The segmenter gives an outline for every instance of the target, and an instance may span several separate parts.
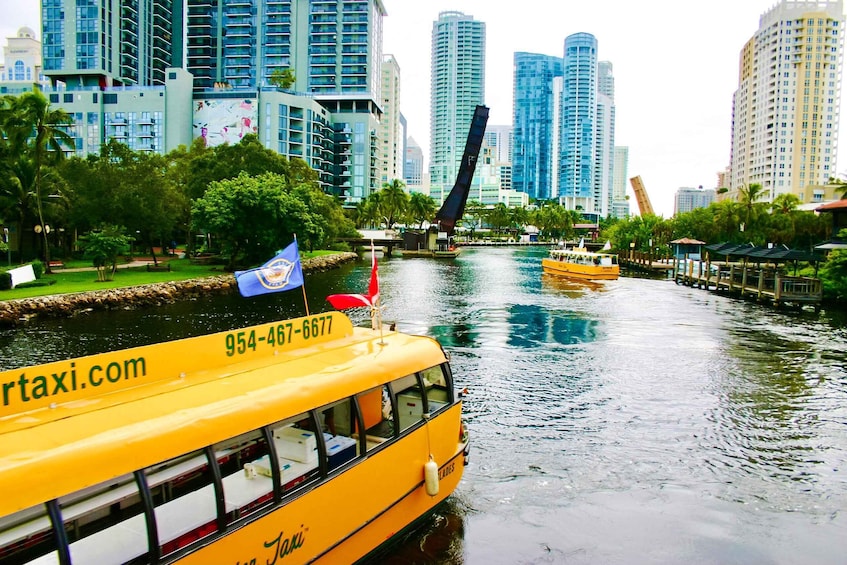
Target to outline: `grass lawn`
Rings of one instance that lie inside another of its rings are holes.
[[[67,262],[64,268],[54,268],[51,274],[43,274],[42,278],[56,281],[48,286],[41,286],[0,291],[0,301],[51,295],[110,289],[154,283],[217,276],[227,274],[222,265],[204,265],[194,264],[188,259],[175,258],[167,261],[172,270],[163,272],[148,272],[146,267],[119,268],[111,281],[101,282],[97,281],[97,274],[94,270],[88,271],[67,272],[65,269],[84,267],[90,267],[90,262]],[[322,255],[335,254],[335,251],[321,251],[300,253],[303,260]]]

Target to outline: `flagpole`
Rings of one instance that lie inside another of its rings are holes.
[[[303,274],[302,278],[304,283],[301,286],[304,302],[306,312],[306,316],[310,316],[306,291],[305,290],[305,277]],[[295,245],[297,242],[297,237],[295,232],[294,237]],[[298,252],[298,261],[299,259],[299,245],[297,246]],[[302,276],[302,261],[301,262],[301,274]]]
[[[379,345],[385,345],[383,337],[383,331],[380,307],[381,296],[377,290],[376,300],[371,306],[372,329],[376,330],[378,327],[380,334],[380,338]],[[372,275],[373,275],[376,262],[375,247],[374,240],[371,238],[372,269]],[[372,290],[369,286],[369,294]]]

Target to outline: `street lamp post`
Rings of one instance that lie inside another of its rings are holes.
[[[4,237],[7,248],[7,256],[8,266],[11,267],[11,249],[9,231],[8,227],[4,227]]]

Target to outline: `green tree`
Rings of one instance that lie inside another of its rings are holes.
[[[718,234],[718,230],[715,224],[715,211],[713,207],[707,207],[705,208],[697,208],[688,212],[678,214],[671,220],[672,226],[672,240],[684,238],[696,239],[708,243],[713,243],[717,240]]]
[[[80,245],[84,252],[84,257],[91,260],[97,271],[99,282],[113,280],[117,267],[117,262],[119,255],[126,253],[132,240],[126,233],[123,227],[106,225],[101,228],[79,238]]]
[[[759,202],[760,198],[765,194],[763,187],[757,183],[751,183],[740,188],[738,192],[739,202],[744,209],[743,220],[745,225],[745,229],[753,229],[755,222],[766,205]]]
[[[512,228],[519,232],[529,223],[530,216],[529,212],[523,206],[517,206],[510,209],[510,228]]]
[[[213,182],[203,197],[196,200],[191,208],[194,228],[214,235],[227,262],[228,269],[233,270],[240,265],[253,265],[266,261],[279,249],[290,243],[295,234],[305,234],[310,238],[318,238],[328,231],[326,218],[310,210],[302,199],[302,191],[292,194],[285,178],[281,175],[269,173],[254,178],[244,173],[233,179]]]
[[[743,218],[741,207],[738,202],[730,200],[723,200],[712,205],[714,209],[715,224],[721,240],[729,242],[740,243],[744,241],[745,235],[742,229]]]
[[[74,150],[73,138],[62,128],[73,123],[72,117],[62,110],[52,110],[46,96],[37,90],[17,96],[5,96],[0,107],[0,157],[2,190],[6,197],[16,201],[21,230],[30,208],[34,203],[38,226],[46,227],[44,201],[53,185],[50,181],[51,176],[44,171],[64,158],[64,149]],[[45,272],[50,273],[48,229],[41,229],[45,260]]]
[[[272,71],[269,81],[271,85],[278,87],[284,90],[289,90],[294,84],[296,80],[294,70],[290,68],[282,69],[277,68]]]
[[[158,262],[154,247],[169,245],[184,215],[185,195],[176,187],[168,173],[168,158],[154,153],[133,151],[125,144],[111,140],[102,147],[99,155],[83,159],[70,159],[62,169],[66,179],[75,184],[74,199],[74,226],[84,232],[91,226],[107,223],[124,226],[143,247],[149,249],[153,257],[154,263]]]
[[[473,200],[467,200],[462,219],[462,225],[466,227],[470,230],[470,238],[474,240],[476,228],[481,226],[483,220],[485,215],[485,208],[479,201]],[[438,207],[433,200],[435,207],[435,211],[432,216],[434,219],[434,213],[438,211]]]
[[[376,192],[357,203],[355,213],[355,225],[359,228],[374,228],[381,221],[380,206],[380,193]]]
[[[413,192],[410,196],[408,208],[408,214],[410,222],[417,222],[421,229],[424,222],[432,220],[437,210],[437,206],[433,198],[422,193],[417,192]]]
[[[488,223],[492,228],[495,234],[499,234],[504,229],[509,226],[511,219],[509,208],[503,202],[498,202],[494,207],[486,212],[485,216]]]
[[[541,232],[542,237],[555,241],[565,239],[570,239],[574,234],[573,226],[574,222],[573,215],[557,202],[548,202],[541,205],[533,215],[532,220]]]
[[[379,205],[380,213],[385,222],[386,228],[391,229],[398,220],[405,215],[409,204],[409,196],[404,189],[405,185],[399,178],[384,184],[380,192]]]
[[[847,301],[847,251],[841,250],[834,250],[829,253],[826,261],[822,266],[819,273],[822,283],[825,296],[837,301]],[[838,237],[843,240],[847,240],[847,229],[844,229],[839,232]]]
[[[304,218],[302,231],[297,232],[298,240],[302,242],[303,246],[310,251],[319,248],[326,248],[340,237],[359,237],[353,222],[344,213],[337,199],[321,191],[316,183],[301,182],[291,190],[291,195],[302,202],[308,212]]]

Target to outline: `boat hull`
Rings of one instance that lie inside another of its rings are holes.
[[[543,272],[548,274],[576,279],[593,281],[612,280],[616,280],[619,276],[619,265],[606,266],[598,265],[581,265],[550,258],[544,258],[542,261]]]
[[[462,405],[456,404],[448,412],[386,448],[369,456],[363,461],[275,511],[228,534],[177,561],[185,564],[232,563],[352,563],[371,553],[446,499],[456,488],[463,474],[468,445],[459,441],[449,453],[442,448],[433,454],[439,466],[439,492],[434,496],[427,495],[424,478],[428,433],[435,437],[449,437],[457,434]]]

